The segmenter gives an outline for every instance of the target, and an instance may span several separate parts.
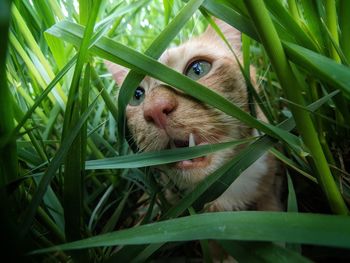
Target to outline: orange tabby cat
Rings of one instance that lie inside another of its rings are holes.
[[[180,91],[175,89],[160,81],[146,76],[136,91],[126,110],[128,127],[140,151],[155,151],[175,147],[184,147],[230,141],[255,135],[256,131],[235,119],[218,110],[201,103]],[[231,51],[210,26],[203,34],[177,47],[166,50],[159,60],[160,62],[208,87],[247,111],[248,107],[245,81]],[[275,185],[276,164],[273,158],[266,153],[239,176],[225,192],[217,199],[206,206],[207,211],[242,210],[250,209],[263,210],[281,210]],[[165,166],[167,176],[182,190],[190,189],[234,156],[238,152],[237,148],[214,153],[207,156],[179,162]],[[227,39],[235,50],[236,54],[240,54],[240,32],[221,21],[217,21],[219,26]],[[115,64],[107,62],[108,67],[117,83],[120,87],[127,73],[127,69]],[[258,118],[264,118],[258,109]]]

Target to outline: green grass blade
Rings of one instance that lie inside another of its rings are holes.
[[[320,23],[320,15],[318,12],[317,5],[317,1],[301,1],[300,4],[301,10],[305,11],[302,14],[308,29],[309,33],[312,37],[318,44],[319,47],[323,54],[326,53],[326,46],[322,30]]]
[[[275,70],[279,80],[287,98],[296,103],[302,105],[304,104],[301,91],[295,90],[297,81],[292,71],[283,49],[282,45],[263,1],[258,0],[246,2],[246,6],[250,14],[259,33],[261,40]],[[295,107],[291,107],[292,112],[296,122],[298,130],[310,152],[313,157],[318,174],[318,179],[321,186],[326,195],[332,210],[336,213],[343,214],[347,214],[348,210],[346,205],[333,178],[321,145],[314,125],[309,114],[307,114],[299,108]]]
[[[292,17],[282,4],[282,2],[276,1],[266,1],[266,6],[273,14],[278,20],[278,22],[282,24],[293,36],[301,45],[309,49],[316,51],[318,50],[318,47],[302,29],[298,24]]]
[[[82,165],[84,162],[82,148],[87,146],[82,144],[84,136],[86,139],[86,130],[87,126],[83,125],[82,129],[80,130],[69,149],[65,158],[64,183],[64,206],[65,226],[66,238],[69,240],[75,240],[81,238],[82,208]],[[83,67],[88,57],[88,50],[93,34],[94,27],[97,17],[101,2],[101,0],[97,0],[92,6],[91,11],[80,47],[76,64],[69,92],[65,114],[62,135],[62,141],[71,133],[71,130],[79,119],[80,113],[82,109],[82,101],[79,94],[80,79]]]
[[[50,252],[60,250],[65,250],[80,249],[92,247],[138,244],[153,244],[163,242],[185,241],[206,239],[239,240],[247,240],[282,242],[333,246],[345,248],[350,248],[350,237],[349,218],[346,216],[337,216],[314,214],[291,213],[275,212],[223,212],[194,215],[141,226],[102,235],[45,249],[33,251],[32,254]],[[324,231],[324,226],[327,226],[328,231]],[[258,222],[255,218],[259,218]]]
[[[174,0],[163,0],[164,11],[165,13],[164,18],[165,24],[166,26],[169,22],[174,3]]]
[[[148,152],[117,157],[109,158],[105,158],[101,160],[92,160],[86,162],[86,170],[110,169],[135,168],[151,166],[175,162],[200,157],[223,149],[230,148],[246,143],[252,139],[246,139],[244,140],[235,141],[229,142],[216,144],[206,145],[201,145],[188,148],[180,148],[169,150],[163,150],[155,152]]]
[[[10,16],[10,9],[11,1],[3,1],[0,5],[2,11],[0,14],[0,31],[4,37],[0,44],[0,120],[1,118],[0,127],[0,141],[8,137],[14,127],[14,115],[12,103],[13,102],[12,95],[9,88],[7,84],[6,73],[6,62],[8,46],[8,36]],[[0,150],[0,187],[2,187],[10,180],[14,179],[17,175],[17,168],[16,145],[14,138],[12,140],[8,141],[5,145],[1,145]]]
[[[99,56],[111,61],[136,70],[140,74],[147,74],[153,77],[161,80],[214,107],[238,119],[252,127],[255,127],[263,132],[286,142],[301,155],[304,151],[297,137],[283,130],[257,120],[241,109],[229,101],[213,91],[169,68],[155,60],[107,38],[101,38],[91,49],[92,52]],[[54,35],[62,37],[67,41],[79,45],[82,31],[81,26],[68,22],[64,22],[55,25],[46,32]]]
[[[4,145],[0,145],[0,209],[1,213],[0,220],[0,227],[1,235],[0,240],[2,244],[1,251],[2,255],[11,261],[22,260],[23,241],[18,236],[19,229],[16,223],[17,214],[16,216],[13,212],[16,207],[14,200],[4,186],[12,180],[17,178],[18,174],[18,165],[16,145],[16,141],[12,139]],[[14,100],[8,85],[6,74],[6,62],[8,49],[9,29],[11,14],[11,1],[0,1],[0,34],[2,35],[2,39],[0,42],[0,120],[0,142],[4,138],[8,137],[14,127],[14,113],[12,104]]]
[[[350,83],[350,68],[343,65],[337,63],[333,60],[307,49],[292,43],[284,42],[284,46],[289,57],[291,57],[294,63],[296,63],[304,68],[322,80],[336,87],[342,91],[347,98],[350,98],[350,88],[348,84]]]
[[[350,17],[348,14],[348,10],[350,10],[350,2],[346,0],[340,0],[339,3],[339,24],[341,32],[340,41],[341,47],[348,62],[349,61],[350,63]]]
[[[55,86],[63,77],[75,63],[76,61],[76,56],[74,56],[64,67],[55,77],[40,96],[36,99],[34,104],[32,106],[26,113],[21,120],[17,125],[13,133],[15,134],[19,132],[19,130],[23,127],[26,122],[31,116],[35,110],[42,102],[45,99]]]
[[[336,1],[334,0],[329,0],[325,2],[326,20],[326,24],[333,40],[335,41],[336,46],[339,46],[338,26],[336,6]],[[329,48],[330,54],[333,59],[338,62],[340,62],[340,58],[336,50],[332,44],[333,43],[329,43]]]
[[[167,47],[172,40],[190,18],[193,14],[203,2],[203,0],[191,0],[179,13],[171,22],[161,33],[157,38],[145,52],[145,54],[151,57],[156,59],[160,57],[160,56]],[[128,103],[132,97],[135,89],[136,89],[142,79],[144,78],[145,74],[140,74],[139,72],[131,70],[124,81],[122,86],[120,89],[118,99],[118,108],[119,116],[117,121],[118,125],[118,129],[119,141],[122,142],[124,141],[125,133],[125,109]],[[123,147],[123,143],[120,143],[120,149],[124,148]]]
[[[29,229],[34,217],[43,197],[46,192],[47,188],[63,161],[66,156],[68,151],[74,140],[79,133],[83,125],[84,124],[94,108],[95,103],[97,102],[97,97],[90,105],[86,112],[84,113],[76,124],[71,130],[69,134],[62,142],[60,149],[56,152],[55,156],[50,163],[38,187],[38,188],[33,196],[32,201],[28,207],[25,215],[21,230],[24,235]]]
[[[17,23],[20,30],[20,32],[25,39],[28,46],[32,51],[38,59],[38,63],[40,63],[48,76],[49,76],[50,79],[53,79],[55,75],[54,74],[52,68],[49,63],[45,56],[41,50],[38,44],[34,38],[25,21],[15,6],[13,6],[12,12],[16,22]],[[58,84],[56,88],[59,95],[59,99],[57,100],[61,100],[66,101],[66,97],[61,88],[59,84]],[[47,86],[45,84],[41,86],[43,87]]]
[[[255,29],[253,25],[247,16],[243,15],[239,12],[228,7],[229,5],[230,7],[230,1],[224,1],[228,3],[223,4],[216,1],[211,0],[207,0],[203,5],[204,8],[209,12],[215,16],[236,28],[240,31],[248,35],[253,39],[257,40],[258,36]]]

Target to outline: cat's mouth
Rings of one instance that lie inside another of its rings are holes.
[[[201,156],[203,157],[192,158],[194,159],[185,160],[177,162],[174,164],[176,168],[184,170],[192,169],[197,168],[203,168],[208,166],[210,162],[210,157],[208,156]],[[190,133],[188,138],[184,140],[176,139],[170,139],[169,146],[172,149],[177,148],[192,147],[197,145],[201,145],[208,144],[208,142],[201,141],[201,140],[192,133]]]

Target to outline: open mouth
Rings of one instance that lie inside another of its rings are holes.
[[[199,157],[187,160],[180,161],[175,163],[175,167],[179,169],[187,170],[188,169],[199,168],[203,168],[209,165],[210,160],[209,156],[201,156],[203,157]],[[208,143],[204,142],[199,142],[197,138],[195,138],[194,134],[190,132],[188,139],[185,140],[173,139],[170,140],[170,148],[177,148],[192,147],[198,145],[203,145]]]

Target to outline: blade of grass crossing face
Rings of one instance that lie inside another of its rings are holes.
[[[276,127],[257,120],[235,105],[215,92],[190,79],[158,62],[131,49],[118,43],[102,37],[91,49],[92,52],[108,60],[137,70],[138,74],[146,74],[163,81],[181,90],[203,102],[204,102],[236,118],[252,127],[254,127],[265,133],[284,141],[299,154],[305,153],[298,138],[290,133]],[[75,24],[63,22],[56,25],[47,31],[54,35],[58,35],[66,40],[74,43],[78,45],[80,42],[81,27]],[[121,101],[125,106],[127,99]],[[65,27],[69,27],[71,30],[67,31]],[[123,111],[118,110],[121,114]],[[119,124],[124,122],[118,121]],[[118,103],[118,106],[122,105]]]
[[[135,154],[126,155],[122,156],[109,158],[105,158],[101,160],[91,160],[87,161],[86,166],[86,170],[113,169],[118,169],[137,168],[158,165],[176,162],[182,160],[186,160],[203,156],[207,155],[213,152],[225,149],[234,147],[238,145],[244,144],[252,140],[250,139],[245,139],[243,140],[233,141],[229,142],[207,145],[201,145],[188,148],[180,148],[168,150],[163,150],[155,152],[147,152]]]
[[[264,136],[241,151],[232,161],[235,164],[230,168],[229,172],[225,172],[224,176],[220,176],[220,179],[215,179],[215,181],[209,182],[207,181],[203,182],[206,193],[201,198],[197,198],[196,202],[192,205],[195,207],[202,207],[206,203],[211,201],[220,196],[233,182],[240,174],[242,172],[246,169],[274,144],[274,142],[270,137]],[[315,110],[337,93],[333,93],[308,106],[308,109],[312,109]],[[294,122],[292,118],[290,118],[285,121],[279,124],[280,127],[287,130],[290,130],[294,128]],[[189,198],[190,199],[195,197],[197,193],[197,189],[201,188],[203,184],[199,184],[194,192],[192,192]],[[179,209],[182,205],[178,204],[175,209]],[[183,200],[185,204],[186,196]],[[167,212],[170,214],[173,212]]]
[[[182,198],[180,202],[163,214],[162,219],[177,217],[185,211],[191,205],[201,208],[205,203],[213,200],[226,190],[229,185],[236,179],[240,172],[236,171],[242,171],[256,160],[268,149],[272,146],[274,141],[265,136],[246,148],[243,153],[241,153],[232,160],[220,168],[202,182],[198,184],[195,190]],[[143,250],[139,249],[141,251],[135,259],[134,257],[134,262],[146,261],[156,250],[160,248],[163,244],[152,244],[148,246]],[[335,91],[316,102],[307,107],[311,110],[315,110],[337,93]],[[294,121],[290,118],[279,125],[285,129],[290,130],[294,128]]]
[[[297,83],[286,57],[281,43],[275,30],[263,1],[256,0],[245,2],[248,10],[259,33],[261,39],[273,65],[279,80],[287,98],[298,104],[303,105],[303,99],[301,93],[295,90],[295,83]],[[310,116],[303,111],[295,107],[291,107],[298,129],[302,137],[304,142],[312,154],[318,173],[319,182],[327,197],[329,203],[333,211],[340,214],[347,214],[348,210],[342,197],[335,183],[331,173],[326,159],[319,141],[317,133],[310,117]]]
[[[170,23],[160,34],[157,38],[145,52],[145,54],[157,59],[163,52],[181,29],[203,2],[203,0],[191,0],[179,13]],[[123,149],[123,145],[125,134],[125,109],[128,103],[132,97],[135,90],[145,75],[138,72],[131,70],[124,81],[122,86],[120,89],[118,99],[118,109],[119,115],[118,122],[118,130],[120,146],[120,150]]]
[[[180,215],[189,207],[193,205],[195,207],[201,209],[205,203],[211,201],[217,197],[231,184],[246,167],[248,167],[263,154],[266,150],[272,146],[274,142],[266,136],[265,136],[246,148],[241,153],[221,167],[197,185],[195,189],[184,197],[174,206],[172,207],[162,215],[161,219],[174,218]],[[141,262],[146,260],[157,250],[164,244],[160,243],[158,244],[152,244],[143,249],[134,259],[133,262]],[[226,178],[226,181],[229,176],[231,182],[222,182],[222,178]]]

